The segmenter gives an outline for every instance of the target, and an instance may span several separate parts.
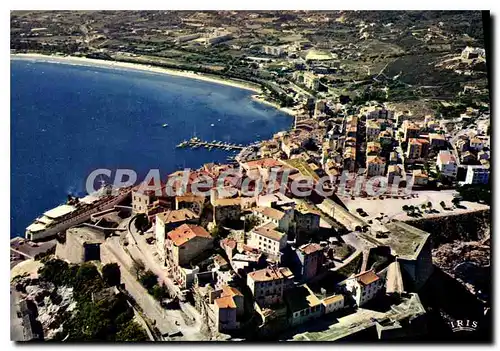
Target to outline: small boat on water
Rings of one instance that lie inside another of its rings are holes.
[[[213,127],[214,127],[214,126],[213,122],[210,126]]]
[[[168,123],[167,125],[166,123],[162,125],[163,128],[168,127]]]

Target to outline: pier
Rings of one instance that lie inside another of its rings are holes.
[[[234,144],[226,142],[219,141],[213,140],[212,142],[204,141],[196,137],[184,141],[177,145],[177,148],[189,147],[193,148],[204,147],[208,149],[216,148],[223,149],[228,151],[233,150],[243,150],[246,146]]]

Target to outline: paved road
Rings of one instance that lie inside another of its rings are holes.
[[[187,324],[185,320],[190,318],[185,318],[182,310],[168,310],[163,308],[147,291],[139,282],[135,276],[131,271],[133,264],[132,255],[135,260],[140,259],[148,269],[152,271],[160,277],[159,281],[164,281],[166,274],[159,261],[155,260],[152,254],[144,254],[140,247],[147,249],[145,245],[151,246],[145,242],[144,238],[136,232],[138,245],[135,244],[135,237],[127,231],[119,237],[114,237],[108,238],[102,246],[101,259],[103,263],[115,262],[120,265],[121,277],[127,291],[132,295],[143,311],[150,319],[156,321],[156,325],[162,334],[171,334],[180,330],[183,335],[179,340],[187,340],[194,341],[207,339],[199,331],[200,325],[196,323]],[[132,217],[122,222],[119,227],[128,228]],[[127,253],[122,245],[123,239],[128,239]]]
[[[10,250],[16,253],[29,259],[33,259],[35,258],[25,253],[12,248],[10,248]]]
[[[147,243],[143,235],[140,235],[136,229],[132,219],[127,225],[129,229],[127,236],[129,244],[127,248],[134,258],[139,258],[144,264],[146,268],[154,272],[159,277],[159,282],[164,284],[171,293],[176,296],[180,296],[180,288],[168,277],[168,273],[166,269],[161,263],[156,254],[157,252],[156,246]],[[164,310],[165,316],[175,321],[177,327],[184,335],[183,340],[207,340],[200,332],[201,324],[201,318],[195,309],[183,304],[183,309],[188,310],[189,316],[183,317],[183,312],[176,310]],[[190,319],[194,314],[195,320]],[[185,324],[187,319],[189,324]]]
[[[125,289],[129,292],[139,305],[145,314],[152,320],[156,321],[156,325],[162,334],[173,333],[178,330],[173,320],[165,318],[164,310],[154,298],[148,294],[147,290],[140,284],[136,278],[130,271],[133,261],[123,249],[120,244],[118,237],[111,237],[102,246],[101,259],[104,264],[114,262],[118,263],[120,267],[122,284],[123,282],[125,285]]]
[[[129,239],[129,250],[134,252],[133,254],[142,260],[147,268],[154,272],[159,278],[160,282],[163,282],[172,295],[180,297],[181,293],[179,286],[175,285],[173,281],[168,276],[167,269],[163,266],[158,258],[157,253],[156,245],[147,243],[143,235],[140,235],[135,226],[132,219],[128,225],[129,230],[127,236]]]

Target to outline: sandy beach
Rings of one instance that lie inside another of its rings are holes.
[[[213,83],[221,84],[247,90],[260,94],[261,92],[260,88],[236,80],[218,78],[190,71],[183,71],[158,67],[143,64],[123,62],[103,60],[72,56],[64,56],[48,55],[32,53],[26,54],[11,54],[11,57],[21,59],[54,62],[76,65],[89,66],[97,66],[114,68],[119,69],[131,69],[182,77],[200,80]]]
[[[238,80],[218,78],[200,73],[189,71],[183,71],[136,63],[103,60],[72,56],[61,56],[30,53],[24,54],[20,53],[18,54],[11,54],[11,57],[17,59],[34,60],[38,61],[55,62],[74,65],[91,66],[98,66],[117,69],[130,69],[181,77],[193,79],[230,86],[251,91],[257,94],[251,95],[254,101],[271,106],[294,117],[298,112],[289,108],[284,108],[275,103],[269,101],[261,97],[262,91],[257,87]]]
[[[295,116],[297,113],[298,112],[294,110],[289,108],[281,107],[276,103],[271,102],[265,99],[260,95],[252,95],[251,98],[256,101],[260,103],[268,105],[273,107],[281,111],[290,115]]]

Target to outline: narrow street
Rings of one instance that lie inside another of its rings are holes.
[[[173,282],[168,276],[167,269],[162,264],[158,258],[158,255],[156,245],[147,243],[144,236],[138,232],[134,224],[134,219],[132,218],[127,222],[128,230],[126,236],[127,236],[129,244],[127,248],[134,257],[141,259],[147,269],[149,269],[157,275],[160,283],[164,284],[172,295],[180,297],[182,295],[180,287]],[[202,340],[205,338],[199,331],[201,327],[201,317],[197,311],[193,307],[188,304],[181,301],[182,311],[188,310],[188,313],[185,314],[190,323],[187,325],[184,318],[179,319],[179,328],[186,336],[186,340]],[[191,320],[193,316],[195,320]]]
[[[119,242],[119,237],[108,238],[102,246],[101,257],[103,264],[112,263],[118,263],[120,267],[121,277],[122,284],[125,284],[125,288],[141,307],[144,313],[152,320],[156,321],[156,325],[162,334],[170,334],[175,332],[179,329],[175,325],[174,319],[166,318],[165,311],[160,305],[147,291],[130,271],[132,267],[133,262],[129,255],[124,251]]]
[[[167,268],[163,266],[157,257],[157,252],[156,245],[147,243],[142,235],[136,230],[133,219],[127,224],[128,230],[126,236],[129,242],[128,249],[133,256],[143,261],[147,269],[149,269],[155,273],[159,278],[160,282],[164,283],[170,293],[174,296],[180,296],[181,292],[179,287],[175,285],[173,281],[168,276]]]
[[[150,319],[155,321],[157,327],[163,335],[167,334],[171,334],[181,331],[183,336],[175,337],[175,340],[182,340],[189,341],[206,340],[205,336],[199,332],[201,326],[198,320],[193,321],[181,310],[164,309],[148,292],[131,272],[133,265],[133,259],[142,261],[147,269],[149,269],[159,276],[159,282],[164,282],[167,287],[173,291],[177,288],[167,276],[166,270],[162,268],[160,262],[153,256],[156,246],[147,244],[142,236],[135,231],[135,226],[133,226],[132,218],[128,218],[121,223],[119,227],[126,228],[133,228],[133,230],[125,232],[119,237],[114,237],[108,238],[102,246],[101,259],[104,264],[114,262],[120,264],[121,278],[127,291],[132,295],[143,311]],[[122,239],[127,239],[129,243],[125,249],[121,244]]]

